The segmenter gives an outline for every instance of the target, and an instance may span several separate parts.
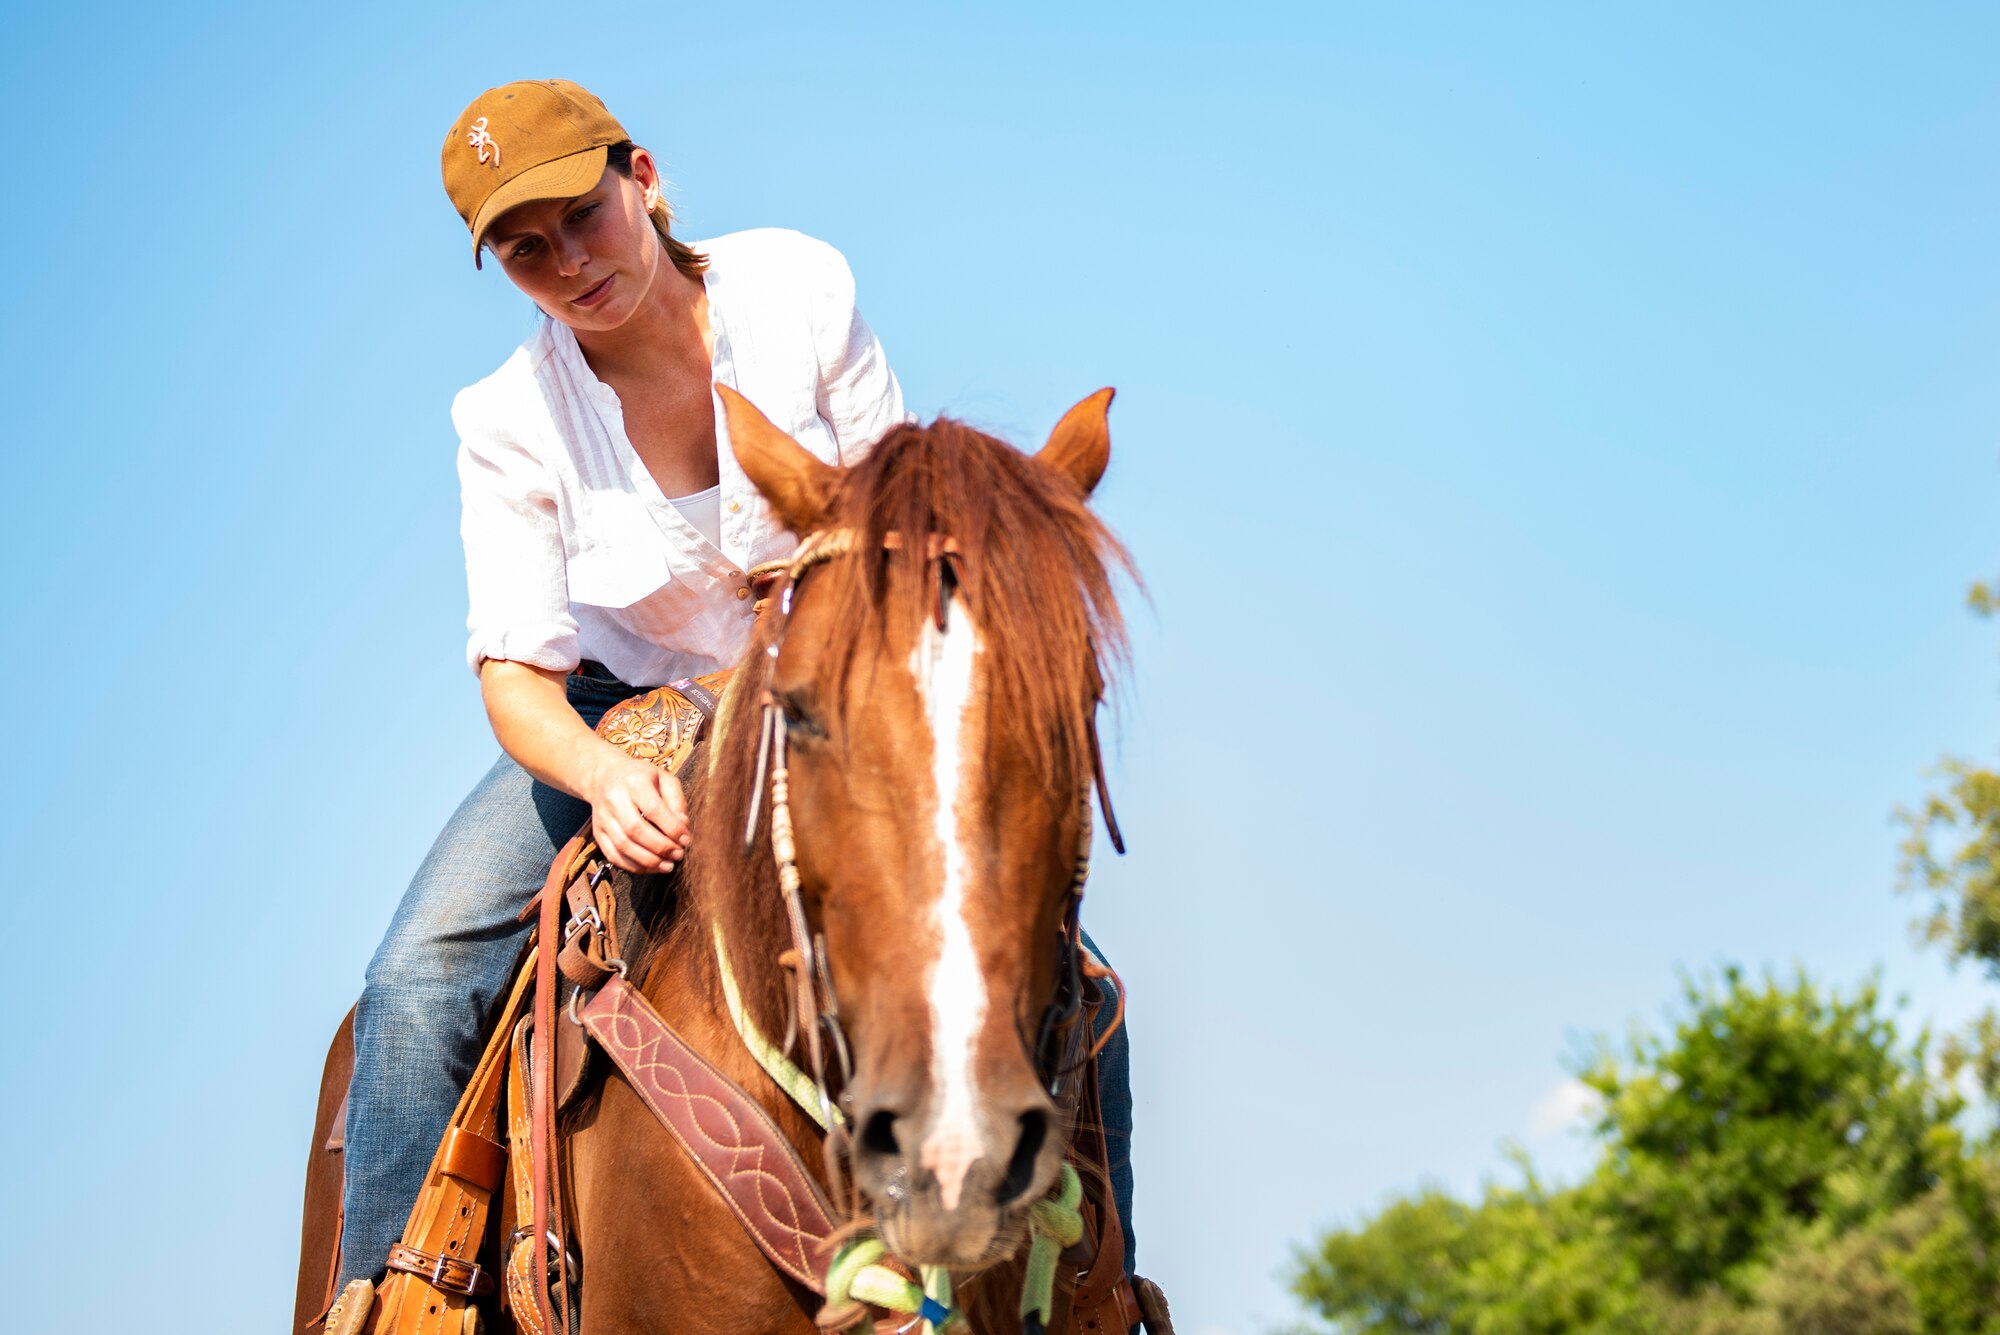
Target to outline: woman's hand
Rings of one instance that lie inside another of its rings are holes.
[[[690,838],[685,795],[677,779],[665,769],[632,757],[608,742],[601,743],[606,753],[593,770],[581,796],[591,804],[594,840],[613,864],[631,873],[664,873],[672,870],[686,853]]]
[[[565,698],[564,672],[503,660],[485,659],[481,665],[482,691],[494,732],[502,747],[536,779],[590,803],[595,841],[613,864],[634,874],[670,871],[686,852],[689,840],[686,799],[677,778],[595,735]]]

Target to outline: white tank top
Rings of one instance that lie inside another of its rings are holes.
[[[670,503],[711,545],[719,549],[721,532],[720,483],[705,490],[685,496],[668,498]]]

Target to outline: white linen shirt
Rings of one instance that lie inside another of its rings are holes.
[[[738,466],[716,395],[721,544],[710,543],[666,498],[625,434],[619,396],[590,370],[568,326],[547,318],[495,373],[461,391],[454,400],[470,610],[467,658],[475,673],[486,657],[566,671],[590,657],[633,686],[650,686],[731,666],[746,649],[754,616],[746,570],[789,553],[797,544]],[[791,230],[758,228],[696,244],[711,260],[705,279],[714,344],[713,378],[743,394],[775,424],[828,464],[853,464],[890,427],[907,419],[902,394],[880,344],[855,307],[852,272],[837,249]]]

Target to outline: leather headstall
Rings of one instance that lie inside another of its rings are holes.
[[[832,1113],[853,1073],[822,937],[811,931],[804,904],[789,802],[788,724],[784,708],[770,689],[798,588],[809,570],[836,558],[855,554],[864,546],[852,528],[823,530],[808,537],[790,559],[753,569],[761,610],[775,597],[778,622],[766,645],[757,764],[743,838],[745,856],[754,850],[768,784],[771,836],[792,944],[779,960],[792,979],[794,1013],[788,1034],[803,1033],[825,1127],[828,1181],[843,1182],[844,1123]],[[1088,876],[1092,833],[1090,793],[1094,787],[1112,845],[1120,855],[1126,850],[1109,794],[1093,707],[1087,730],[1092,779],[1082,795],[1083,810],[1074,869],[1061,920],[1058,993],[1042,1013],[1034,1051],[1042,1080],[1052,1099],[1061,1100],[1065,1078],[1097,1055],[1122,1017],[1122,989],[1117,1017],[1079,1063],[1064,1063],[1062,1035],[1083,1013],[1083,972],[1078,908]],[[934,624],[943,631],[964,556],[954,537],[931,532],[924,539]],[[882,535],[881,551],[903,551],[904,535],[893,530]],[[831,1049],[838,1069],[829,1073],[827,1050]]]

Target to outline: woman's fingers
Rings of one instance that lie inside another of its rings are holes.
[[[675,776],[646,762],[635,760],[615,771],[593,808],[593,825],[599,845],[613,864],[634,873],[660,873],[671,871],[685,853],[690,837],[684,792]]]
[[[622,870],[636,873],[643,870],[634,864],[629,844],[608,819],[594,814],[592,824],[594,841],[607,860]]]
[[[675,775],[664,769],[656,770],[656,780],[658,791],[672,811],[683,818],[687,816],[687,806],[683,788]]]
[[[594,831],[599,846],[611,862],[622,869],[637,874],[656,874],[671,871],[678,859],[678,853],[665,857],[649,850],[634,840],[613,821],[599,818],[593,821]]]
[[[628,837],[663,856],[670,850],[677,851],[685,847],[688,832],[684,801],[671,775],[666,775],[667,788],[658,783],[663,772],[641,763],[634,784],[613,794],[613,811],[620,816]]]
[[[616,785],[603,803],[611,826],[615,827],[619,853],[631,862],[627,869],[661,873],[671,869],[684,851],[686,819],[672,812],[656,786],[651,765],[635,770],[633,782]]]
[[[647,811],[650,821],[685,851],[691,836],[684,790],[675,776],[663,769],[655,770],[656,790],[660,804]]]
[[[678,851],[679,843],[659,827],[657,816],[648,812],[642,804],[643,798],[635,798],[629,794],[622,793],[614,796],[612,806],[613,812],[626,838],[653,853],[662,856]],[[643,796],[657,803],[657,796],[649,792]]]

